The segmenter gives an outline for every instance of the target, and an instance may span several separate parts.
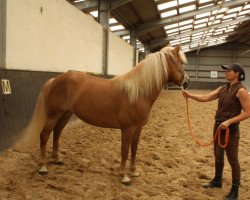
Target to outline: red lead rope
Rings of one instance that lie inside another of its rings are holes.
[[[224,146],[222,143],[221,145],[221,136],[220,138],[221,130],[222,130],[219,126],[213,139],[210,143],[204,144],[201,143],[194,133],[191,128],[190,121],[188,105],[188,99],[186,96],[186,107],[187,121],[187,125],[190,133],[192,137],[198,145],[206,147],[204,146],[207,146],[212,145],[215,141],[218,136],[218,144],[223,148],[224,148],[228,145],[229,139],[229,130],[228,126],[226,129],[225,142]]]

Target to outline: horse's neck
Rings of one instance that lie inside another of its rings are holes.
[[[149,96],[148,99],[148,100],[151,104],[151,107],[153,105],[159,96],[163,87],[166,85],[163,83],[161,89],[159,90],[153,90],[155,91],[151,93],[153,94]]]

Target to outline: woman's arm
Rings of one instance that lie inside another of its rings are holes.
[[[192,94],[188,92],[185,90],[183,91],[183,95],[184,97],[193,99],[199,102],[206,102],[214,100],[218,98],[219,90],[220,92],[221,87],[220,87],[215,90],[209,93],[204,95]]]

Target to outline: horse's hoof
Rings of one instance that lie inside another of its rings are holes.
[[[122,182],[122,184],[124,184],[126,186],[131,186],[132,184],[131,180],[130,182]]]
[[[61,157],[55,157],[53,158],[52,156],[52,160],[51,163],[53,163],[57,165],[64,165],[65,164]]]
[[[129,174],[133,177],[139,177],[140,175],[141,174],[137,171],[134,171]]]
[[[122,183],[127,186],[130,186],[131,185],[131,181],[129,177],[125,175],[122,179],[121,182]]]
[[[64,165],[65,164],[63,160],[60,160],[53,162],[57,165]]]
[[[38,172],[40,175],[47,175],[48,174],[48,170],[47,167],[43,166],[42,166]]]

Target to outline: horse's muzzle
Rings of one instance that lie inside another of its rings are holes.
[[[188,77],[186,77],[184,81],[181,85],[185,91],[187,89],[190,83],[190,78]]]

